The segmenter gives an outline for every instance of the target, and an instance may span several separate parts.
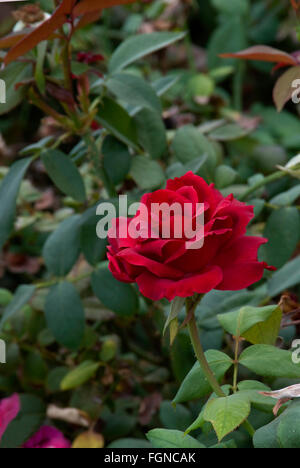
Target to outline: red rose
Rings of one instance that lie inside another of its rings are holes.
[[[167,182],[167,188],[143,196],[141,201],[151,212],[152,203],[167,203],[170,207],[174,202],[182,204],[190,203],[195,208],[193,212],[195,217],[197,203],[204,203],[204,246],[196,250],[187,249],[187,239],[172,237],[178,219],[173,218],[173,227],[171,226],[171,238],[151,238],[151,233],[135,238],[129,236],[128,229],[139,213],[132,219],[120,218],[115,221],[118,227],[126,225],[127,236],[114,238],[113,229],[109,233],[109,241],[108,254],[110,270],[115,278],[123,282],[136,282],[143,295],[153,300],[167,299],[172,300],[177,296],[189,297],[196,293],[207,293],[213,289],[222,290],[241,290],[260,280],[263,276],[264,268],[271,268],[256,259],[259,247],[267,242],[266,238],[246,236],[246,231],[248,224],[254,216],[252,207],[238,201],[231,195],[225,198],[212,185],[208,185],[202,178],[190,172],[184,176]],[[164,222],[160,218],[160,229]]]

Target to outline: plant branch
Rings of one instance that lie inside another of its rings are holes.
[[[88,148],[91,159],[96,170],[102,181],[107,192],[110,197],[116,197],[117,193],[113,184],[107,174],[103,166],[101,159],[100,154],[93,136],[89,131],[83,138]]]
[[[266,177],[258,182],[252,186],[247,190],[239,197],[240,201],[245,201],[251,194],[255,192],[259,189],[265,186],[282,178],[287,176],[288,175],[284,172],[282,171],[278,171]]]

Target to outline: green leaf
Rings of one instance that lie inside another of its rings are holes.
[[[269,392],[270,388],[261,382],[252,380],[246,380],[238,383],[238,389],[240,393],[246,394],[253,407],[261,411],[272,412],[274,407],[274,399],[260,394],[259,392]]]
[[[114,74],[109,78],[106,84],[109,90],[119,99],[123,102],[131,106],[141,108],[149,108],[161,115],[162,110],[161,103],[152,86],[143,79],[135,75],[127,73]]]
[[[109,449],[128,449],[133,448],[138,449],[142,448],[151,449],[151,447],[150,443],[145,440],[141,439],[127,438],[123,438],[125,439],[120,439],[113,442],[106,447]]]
[[[282,417],[282,420],[280,420],[277,431],[277,436],[279,440],[281,447],[291,449],[300,448],[300,425],[299,420],[300,410],[293,412],[290,411]]]
[[[291,351],[284,350],[268,345],[259,344],[248,347],[241,355],[239,361],[241,364],[257,374],[265,377],[292,378],[296,379],[300,377],[300,364],[293,363]]]
[[[247,306],[242,308],[239,310],[224,314],[218,315],[218,319],[224,329],[229,333],[237,337],[242,337],[253,344],[275,344],[280,328],[282,316],[282,313],[279,307],[273,305],[260,308]]]
[[[206,447],[195,439],[188,435],[184,435],[184,433],[180,431],[175,430],[161,429],[154,429],[147,433],[147,437],[150,442],[154,448],[170,448],[174,449],[183,448],[204,448]]]
[[[42,95],[45,94],[46,86],[46,80],[44,72],[44,64],[47,50],[48,42],[46,41],[41,41],[37,46],[37,60],[35,70],[35,78],[39,91]]]
[[[143,34],[131,37],[124,41],[117,49],[112,56],[109,62],[109,69],[110,73],[114,73],[120,71],[129,65],[136,61],[173,43],[184,38],[185,33],[156,32],[151,34]]]
[[[232,65],[236,66],[236,60],[232,59],[222,59],[219,54],[226,53],[238,52],[246,47],[246,43],[244,23],[238,15],[231,15],[231,17],[226,19],[213,33],[210,38],[207,49],[208,59],[208,67],[210,70],[219,66]]]
[[[61,282],[51,288],[46,300],[45,309],[45,313],[48,326],[56,339],[59,343],[72,350],[78,350],[84,335],[85,323],[85,319],[84,312],[79,294],[73,285],[68,282]]]
[[[104,140],[102,145],[103,161],[104,167],[110,179],[114,184],[117,185],[123,182],[127,176],[130,170],[131,162],[132,158],[127,146],[109,134]]]
[[[136,123],[138,140],[140,144],[144,149],[152,158],[157,159],[161,158],[167,150],[167,142],[166,131],[165,126],[160,114],[156,111],[152,109],[148,108],[144,108],[139,111],[135,115],[134,119]]]
[[[82,385],[88,381],[94,376],[100,365],[101,364],[91,361],[85,361],[66,375],[61,382],[60,387],[62,391],[70,390],[78,387]]]
[[[63,221],[59,226],[48,238],[43,249],[43,256],[48,270],[57,276],[64,276],[68,274],[78,259],[80,251],[80,237],[81,219],[80,215],[75,215]]]
[[[192,415],[190,411],[182,405],[178,404],[174,407],[171,401],[164,401],[161,405],[159,415],[164,428],[169,429],[174,429],[182,431],[185,431],[187,427],[191,424],[192,420]]]
[[[296,207],[286,207],[273,211],[267,222],[264,232],[264,236],[270,241],[265,245],[263,246],[266,262],[278,268],[282,267],[291,257],[295,251],[300,238],[300,215]]]
[[[206,423],[205,418],[204,420],[205,405],[204,405],[195,421],[193,421],[191,425],[186,429],[185,433],[188,434],[191,432],[203,427]],[[221,388],[225,396],[229,395],[232,389],[233,388],[229,385],[223,385]],[[210,396],[208,401],[210,401],[214,400],[218,397],[214,391]]]
[[[99,112],[97,117],[98,121],[118,139],[125,143],[127,145],[137,148],[137,134],[136,125],[133,119],[124,108],[120,106],[117,102],[109,98],[103,98],[99,107]]]
[[[272,278],[268,281],[268,293],[270,297],[274,297],[278,295],[283,291],[292,287],[296,285],[300,282],[300,257],[296,257],[296,258],[287,263],[283,268],[273,274]]]
[[[9,425],[3,436],[2,440],[0,444],[0,448],[20,448],[41,426],[45,418],[45,413],[46,409],[44,403],[38,397],[31,395],[20,395],[21,405],[21,411],[13,421]]]
[[[62,152],[57,150],[47,150],[40,155],[49,176],[57,187],[65,194],[80,202],[84,202],[86,199],[86,193],[83,179],[76,166],[70,158]]]
[[[62,381],[64,377],[68,374],[69,370],[67,367],[61,366],[60,367],[56,367],[49,372],[47,378],[46,386],[48,391],[52,393],[56,393],[60,391],[61,387],[60,386]]]
[[[93,212],[92,216],[88,215],[86,219],[82,222],[80,238],[80,248],[86,259],[91,265],[95,266],[106,258],[107,248],[107,239],[100,239],[96,234],[96,228],[99,221],[99,217],[95,214],[95,208],[91,211]]]
[[[215,149],[212,143],[195,127],[188,125],[180,128],[176,133],[172,143],[172,149],[176,158],[182,163],[186,164],[197,159],[202,156],[205,162],[202,167],[200,172],[201,174],[209,177],[213,175],[217,161],[217,157]]]
[[[133,158],[130,174],[133,179],[139,187],[144,190],[148,190],[158,188],[162,186],[165,182],[165,176],[162,168],[159,163],[148,158],[144,156],[137,156]],[[144,175],[147,174],[147,177]]]
[[[185,378],[174,400],[174,403],[181,403],[192,400],[198,399],[207,395],[213,391],[198,362],[196,362],[194,366]],[[208,350],[205,354],[209,364],[218,381],[220,381],[228,370],[233,364],[232,360],[225,354],[216,350]]]
[[[225,165],[221,165],[217,167],[215,174],[215,182],[218,189],[221,189],[233,184],[235,181],[237,177],[237,173],[234,169],[229,166]]]
[[[258,429],[255,434],[253,439],[254,447],[257,448],[300,448],[300,402],[294,400],[282,414],[269,424]]]
[[[101,266],[98,270],[93,273],[91,282],[94,293],[105,306],[112,310],[117,314],[124,317],[132,316],[138,312],[139,305],[137,293],[131,285],[117,281],[110,272],[105,263],[105,266]]]
[[[170,76],[165,76],[156,80],[156,81],[152,83],[152,86],[158,96],[162,96],[165,93],[170,89],[171,89],[174,84],[179,80],[178,76],[168,75]]]
[[[15,87],[18,83],[23,81],[30,77],[32,68],[30,64],[23,62],[15,62],[10,64],[0,71],[0,79],[4,81],[6,85],[6,103],[0,102],[0,115],[4,115],[21,103],[26,93],[26,86],[22,86],[17,89]]]
[[[219,398],[209,401],[205,407],[204,418],[206,421],[211,422],[217,434],[218,440],[220,441],[227,435],[233,431],[238,427],[246,420],[250,413],[251,407],[250,403],[247,397],[238,393],[223,398]]]
[[[238,139],[243,137],[250,133],[250,130],[243,128],[236,124],[227,124],[223,126],[218,128],[210,133],[209,136],[212,139],[218,141],[230,141]]]
[[[22,159],[13,164],[8,173],[1,183],[0,188],[1,221],[0,226],[0,249],[1,249],[13,230],[16,213],[16,203],[22,180],[32,160],[30,157],[25,159]]]
[[[280,206],[285,206],[292,205],[300,196],[300,184],[299,184],[288,190],[277,195],[270,200],[270,204]]]
[[[249,1],[247,0],[228,0],[225,2],[221,0],[212,0],[212,3],[214,7],[218,10],[223,13],[238,15],[244,15],[248,12],[249,8]]]
[[[18,287],[12,300],[9,304],[5,309],[2,317],[0,323],[0,329],[2,328],[4,323],[10,318],[20,311],[27,303],[32,297],[35,291],[35,286],[31,285],[22,285]]]

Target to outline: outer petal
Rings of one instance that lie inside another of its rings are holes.
[[[211,267],[195,275],[190,275],[178,281],[174,281],[167,279],[161,279],[148,272],[144,273],[137,278],[137,283],[142,294],[148,298],[157,301],[163,298],[167,298],[171,302],[176,296],[183,297],[189,297],[197,293],[207,293],[216,287],[222,280],[222,272],[220,268],[216,267]]]
[[[236,240],[227,248],[220,252],[219,256],[214,259],[214,263],[221,267],[223,272],[223,280],[217,289],[226,290],[238,290],[243,289],[257,282],[262,278],[265,266],[263,262],[258,262],[257,257],[259,247],[267,242],[267,239],[259,237],[251,237],[243,236]]]
[[[264,272],[264,264],[259,262],[253,262],[251,263],[242,263],[235,265],[228,266],[223,272],[224,276],[224,280],[222,282],[216,289],[219,290],[228,290],[234,291],[241,290],[248,287],[253,284],[261,280]]]

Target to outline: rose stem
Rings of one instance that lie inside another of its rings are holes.
[[[224,397],[226,396],[218,382],[215,376],[210,368],[203,349],[199,336],[195,317],[194,312],[191,319],[189,322],[188,327],[192,343],[196,356],[205,375],[212,388],[216,394],[220,397]]]
[[[210,367],[205,355],[200,339],[197,325],[195,317],[195,310],[200,301],[203,296],[199,296],[196,300],[191,303],[190,300],[186,300],[186,305],[187,315],[190,315],[190,319],[188,323],[188,328],[190,335],[191,340],[196,356],[203,371],[206,377],[212,388],[218,397],[226,397],[226,396],[221,387]],[[246,420],[242,425],[252,438],[255,432],[255,431],[251,424]]]

